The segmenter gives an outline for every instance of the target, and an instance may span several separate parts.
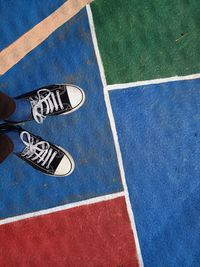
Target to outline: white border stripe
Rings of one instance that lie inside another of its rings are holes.
[[[89,22],[91,34],[94,48],[96,56],[99,69],[100,73],[100,75],[103,85],[104,89],[107,85],[107,81],[106,80],[105,73],[102,61],[99,50],[96,36],[95,29],[94,25],[93,18],[90,6],[88,5],[86,5],[86,8]]]
[[[94,46],[101,77],[103,77],[102,80],[104,87],[104,96],[107,109],[108,116],[110,121],[111,128],[114,140],[115,147],[118,160],[119,167],[121,175],[122,183],[123,184],[127,209],[133,232],[136,246],[138,260],[139,266],[143,267],[144,266],[142,257],[138,238],[136,228],[134,217],[131,205],[127,186],[126,182],[125,175],[121,153],[116,128],[113,114],[109,96],[109,93],[107,89],[106,83],[105,74],[98,46],[94,25],[93,18],[90,6],[88,4],[86,7],[88,15],[89,22]]]
[[[87,205],[93,204],[101,202],[115,199],[120,197],[124,197],[124,192],[120,192],[118,193],[117,193],[106,195],[77,202],[64,205],[48,209],[26,214],[21,215],[0,220],[0,225],[2,225],[19,221],[39,216],[66,210],[73,208],[82,206]]]
[[[141,81],[126,83],[119,84],[107,85],[107,90],[115,90],[128,89],[128,88],[140,86],[147,85],[159,84],[169,82],[179,81],[186,80],[196,79],[200,78],[200,74],[198,73],[199,74],[195,74],[184,76],[176,76],[167,78],[163,78],[151,80]]]

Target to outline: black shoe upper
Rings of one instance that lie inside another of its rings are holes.
[[[29,101],[32,105],[32,108],[35,108],[34,107],[34,102],[37,103],[39,97],[38,94],[40,95],[41,99],[44,99],[49,93],[49,101],[53,102],[52,99],[52,95],[54,96],[56,103],[60,103],[59,102],[58,100],[58,96],[59,94],[62,103],[62,107],[58,104],[58,108],[56,109],[54,108],[52,112],[48,112],[48,102],[43,102],[42,107],[44,116],[49,115],[49,116],[56,115],[60,115],[60,114],[68,112],[72,110],[72,107],[68,96],[67,89],[67,85],[50,85],[48,86],[42,87],[38,89],[22,95],[15,98],[17,99],[21,99]],[[32,113],[28,119],[29,120],[35,119],[34,118],[33,111],[34,110],[32,109]]]
[[[34,135],[31,133],[25,130],[19,126],[17,126],[10,124],[5,124],[7,123],[3,124],[0,124],[0,135],[12,131],[19,133],[19,138],[22,138],[23,135],[23,141],[25,145],[25,147],[23,151],[17,153],[13,153],[15,154],[34,168],[46,174],[51,175],[55,175],[55,172],[58,166],[62,160],[66,155],[60,148],[53,144],[49,142],[44,141],[41,137]],[[52,157],[52,161],[50,163],[50,161]],[[46,159],[46,163],[44,165],[44,163]],[[69,161],[71,160],[70,158]],[[71,168],[73,167],[72,165]]]
[[[32,108],[32,112],[28,118],[24,121],[19,121],[15,122],[8,120],[6,120],[7,122],[12,123],[21,123],[27,121],[29,121],[35,119],[38,123],[42,123],[44,118],[47,116],[58,115],[72,111],[73,109],[68,95],[67,86],[72,86],[77,88],[78,89],[76,86],[68,84],[60,84],[56,85],[50,85],[42,87],[38,89],[19,96],[14,98],[17,100],[22,99],[27,101],[31,103]],[[39,99],[42,103],[42,104],[38,106]],[[51,108],[48,107],[50,107],[49,103],[52,103]],[[34,108],[35,110],[37,112],[34,112]],[[53,104],[56,103],[55,105]],[[37,113],[36,115],[34,114]]]

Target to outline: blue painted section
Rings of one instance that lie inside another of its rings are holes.
[[[3,76],[0,81],[0,90],[7,92],[10,96],[15,96],[45,85],[56,83],[70,83],[75,84],[83,88],[86,94],[86,101],[83,107],[74,113],[64,116],[47,118],[43,124],[39,125],[34,122],[28,122],[24,128],[44,138],[61,146],[71,153],[75,161],[76,165],[75,171],[71,176],[64,178],[55,178],[43,175],[13,155],[0,166],[0,196],[1,200],[0,205],[0,217],[2,218],[48,208],[97,196],[121,191],[122,187],[112,135],[104,102],[102,85],[92,43],[86,11],[82,10],[79,14],[50,36],[47,40],[28,55],[20,62]]]
[[[200,129],[200,79],[196,80],[175,82],[158,85],[152,85],[122,90],[112,91],[110,95],[122,153],[126,177],[137,228],[140,243],[145,267],[200,266],[200,252],[199,248],[200,240]]]
[[[7,0],[9,1],[0,0],[0,16],[1,20],[0,33],[0,50],[1,50],[10,44],[31,28],[44,19],[53,12],[65,2],[65,0],[54,1],[50,0],[39,0],[35,1],[21,0]]]

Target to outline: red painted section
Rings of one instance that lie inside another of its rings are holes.
[[[127,212],[124,198],[122,197],[116,199],[80,207],[20,221],[0,226],[0,267],[15,267],[17,266],[22,267],[36,266],[45,267],[91,267],[121,267],[138,266],[136,257],[136,253],[133,235]]]

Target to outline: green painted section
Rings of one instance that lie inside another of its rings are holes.
[[[186,75],[200,72],[200,0],[116,0],[94,0],[91,6],[94,19],[98,42],[105,69],[108,84],[119,83],[160,78],[178,75]]]

